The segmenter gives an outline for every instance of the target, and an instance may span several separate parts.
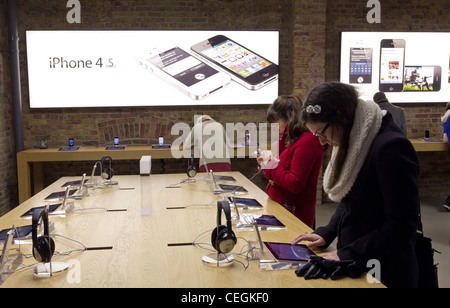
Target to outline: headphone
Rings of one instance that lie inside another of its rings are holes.
[[[35,259],[40,262],[48,263],[51,259],[55,250],[55,245],[54,240],[50,237],[49,232],[48,213],[47,209],[41,210],[37,209],[33,211],[32,222],[32,239],[33,247],[32,251]],[[37,237],[37,230],[41,217],[44,227],[44,235]]]
[[[196,176],[197,172],[197,170],[194,164],[194,154],[191,154],[190,163],[187,169],[187,176],[190,178],[192,178]]]
[[[226,201],[218,201],[217,204],[218,209],[217,212],[217,226],[212,232],[211,238],[211,242],[214,248],[220,253],[227,253],[231,251],[234,247],[237,242],[237,239],[232,229],[231,215],[230,204]],[[224,212],[227,220],[227,226],[221,225],[221,216],[222,208]]]
[[[112,158],[109,156],[103,156],[100,162],[101,164],[101,177],[106,180],[110,180],[114,175],[114,171],[112,167]],[[105,160],[109,160],[109,168],[103,168]]]

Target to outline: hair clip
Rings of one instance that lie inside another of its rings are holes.
[[[305,109],[307,113],[309,113],[320,114],[321,112],[321,106],[319,105],[308,105]]]

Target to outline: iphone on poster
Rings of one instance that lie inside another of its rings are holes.
[[[138,60],[138,64],[148,71],[153,73],[157,76],[182,92],[194,100],[201,100],[218,91],[224,88],[230,84],[231,78],[226,74],[217,70],[193,56],[189,53],[179,47],[174,47],[162,51],[155,49],[149,52]]]
[[[382,39],[380,45],[380,63],[379,90],[383,92],[403,92],[404,76],[404,69],[405,47],[405,40],[401,39]]]
[[[191,50],[197,55],[212,64],[219,69],[230,74],[232,79],[238,83],[251,90],[257,90],[278,79],[279,68],[277,64],[263,57],[251,50],[223,35],[218,35],[191,46]]]

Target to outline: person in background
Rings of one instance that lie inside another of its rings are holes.
[[[222,124],[217,122],[208,115],[197,116],[196,123],[185,140],[184,147],[187,149],[201,149],[199,164],[199,171],[203,172],[212,170],[215,172],[227,172],[231,171],[231,163],[228,145],[229,144],[225,129]]]
[[[449,154],[450,152],[450,122],[448,118],[449,118],[450,114],[450,101],[446,106],[446,110],[445,114],[441,117],[441,121],[443,125],[443,129],[444,131],[443,136],[443,140],[449,144]],[[446,200],[443,206],[447,211],[450,211],[450,194],[446,199]]]
[[[382,110],[387,110],[392,116],[395,123],[396,123],[406,136],[407,136],[407,127],[405,113],[404,109],[400,107],[394,105],[390,103],[386,97],[384,92],[378,92],[374,94],[373,99],[374,102],[377,103]]]
[[[301,125],[300,120],[302,105],[301,99],[293,95],[283,95],[278,97],[270,107],[266,116],[268,123],[278,123],[281,136],[279,143],[279,159],[276,158],[271,151],[265,151],[261,152],[261,156],[257,157],[257,162],[262,173],[269,181],[266,190],[269,197],[283,206],[290,211],[298,218],[307,225],[312,228],[314,228],[317,187],[318,179],[323,159],[324,152],[324,148],[316,137]]]
[[[331,158],[324,174],[324,190],[332,200],[339,204],[328,225],[318,228],[311,234],[301,234],[294,238],[293,244],[307,240],[309,247],[328,247],[337,236],[337,251],[320,255],[321,261],[315,263],[316,267],[326,271],[354,277],[363,273],[369,265],[369,260],[378,260],[381,282],[388,287],[418,287],[418,268],[415,250],[416,235],[420,202],[418,186],[419,164],[415,149],[394,121],[390,113],[382,110],[373,102],[360,100],[354,86],[337,82],[328,82],[317,86],[308,94],[302,113],[302,120],[306,126],[320,141],[323,145],[328,144],[332,146]],[[296,275],[310,277],[310,273],[305,273],[303,266]]]

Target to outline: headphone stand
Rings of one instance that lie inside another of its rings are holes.
[[[102,184],[104,187],[109,186],[116,186],[118,185],[118,181],[104,180],[102,183]]]
[[[53,262],[51,261],[47,263],[42,263],[34,267],[33,275],[37,278],[49,278],[62,273],[68,270],[69,266],[68,263],[62,262]]]
[[[229,254],[219,253],[213,253],[202,256],[202,260],[203,264],[204,264],[211,267],[224,267],[232,265],[234,261],[234,259],[233,255]]]

